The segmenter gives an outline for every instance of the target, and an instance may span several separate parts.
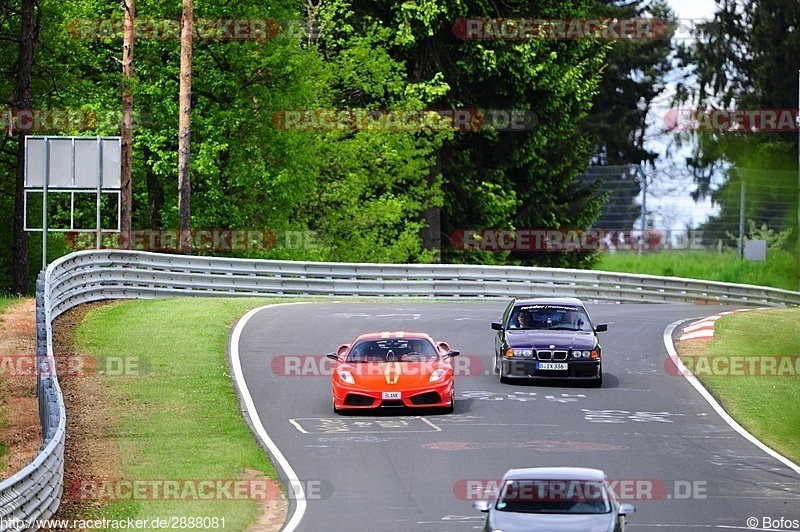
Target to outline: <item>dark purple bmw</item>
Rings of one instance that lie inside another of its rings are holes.
[[[602,363],[601,350],[596,333],[608,330],[606,324],[594,325],[581,301],[576,298],[535,298],[537,299],[512,300],[503,313],[502,321],[492,323],[492,329],[497,331],[495,343],[495,372],[500,374],[501,383],[515,378],[526,379],[537,378],[586,380],[598,387],[602,386]]]

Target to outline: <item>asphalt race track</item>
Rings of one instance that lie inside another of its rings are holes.
[[[604,363],[604,385],[598,389],[563,382],[502,384],[493,370],[494,335],[489,322],[499,320],[505,301],[467,302],[424,303],[315,303],[274,306],[254,313],[241,330],[237,345],[244,380],[265,430],[305,487],[307,501],[297,531],[459,531],[480,529],[484,515],[471,506],[510,467],[570,465],[602,468],[615,485],[623,500],[632,502],[638,511],[629,518],[629,530],[775,530],[783,527],[762,528],[763,518],[800,520],[800,475],[735,432],[684,377],[672,370],[662,335],[671,322],[714,314],[726,308],[685,305],[586,305],[595,323],[609,323],[609,332],[600,333]],[[329,367],[323,356],[365,331],[422,330],[462,351],[457,382],[457,401],[454,415],[398,411],[339,416],[332,412]],[[746,523],[753,517],[759,521],[755,529]]]

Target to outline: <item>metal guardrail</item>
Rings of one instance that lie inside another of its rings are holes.
[[[118,250],[79,251],[58,259],[41,274],[37,286],[37,386],[43,441],[40,451],[25,468],[0,484],[0,530],[24,530],[36,519],[48,519],[59,507],[62,491],[66,412],[56,373],[52,344],[52,320],[73,307],[91,301],[130,298],[157,298],[179,296],[237,296],[398,297],[465,298],[509,298],[513,296],[576,296],[588,301],[721,304],[769,306],[800,305],[800,293],[764,287],[676,278],[580,270],[470,265],[419,265],[365,264],[275,261],[174,255]]]

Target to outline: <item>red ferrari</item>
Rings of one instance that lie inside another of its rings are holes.
[[[358,336],[352,343],[341,345],[336,352],[326,355],[336,361],[332,376],[333,411],[397,407],[441,409],[448,413],[454,411],[454,374],[451,358],[460,354],[445,342],[435,341],[425,332],[396,332],[368,333]]]

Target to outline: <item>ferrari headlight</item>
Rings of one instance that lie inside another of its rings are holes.
[[[446,373],[447,373],[445,369],[438,368],[431,375],[429,379],[429,382],[436,382],[440,380],[445,377]]]
[[[513,352],[515,356],[526,357],[532,357],[533,355],[533,350],[531,349],[513,349]]]
[[[342,370],[338,372],[338,374],[339,378],[343,381],[348,384],[355,384],[355,380],[353,376],[349,371],[345,370]]]

